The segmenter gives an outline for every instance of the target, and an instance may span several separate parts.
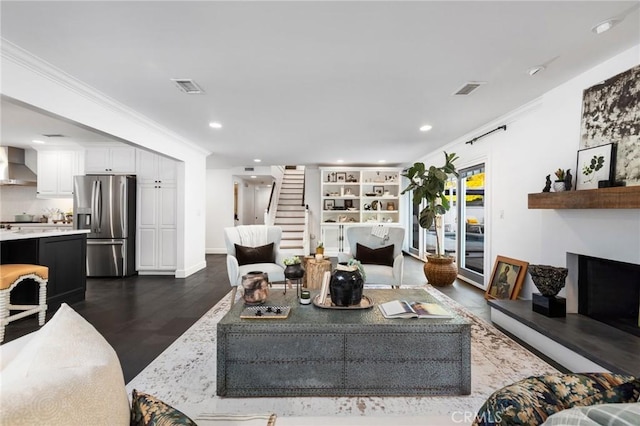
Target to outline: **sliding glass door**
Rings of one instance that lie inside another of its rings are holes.
[[[477,284],[482,287],[484,283],[485,233],[485,165],[480,164],[459,170],[459,177],[451,179],[447,182],[445,192],[449,199],[451,208],[442,218],[444,252],[456,258],[459,275]],[[426,230],[420,227],[418,220],[422,204],[414,205],[412,201],[412,192],[406,194],[410,207],[407,218],[411,231],[409,235],[409,253],[419,256],[429,253],[435,253],[436,247],[435,227]]]
[[[457,262],[460,275],[481,285],[484,283],[485,230],[485,167],[483,163],[472,167],[459,170],[456,203],[457,225]]]

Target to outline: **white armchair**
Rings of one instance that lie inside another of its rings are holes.
[[[351,226],[346,229],[346,237],[350,250],[350,254],[342,253],[338,256],[340,262],[348,261],[351,258],[355,258],[357,253],[357,244],[375,250],[393,245],[392,255],[389,260],[390,264],[392,259],[392,265],[384,265],[367,263],[367,259],[360,259],[366,276],[365,284],[382,284],[394,286],[398,286],[402,285],[403,277],[403,270],[404,258],[402,252],[405,230],[401,227],[385,227],[388,231],[387,237],[382,238],[372,234],[373,226]]]
[[[281,228],[276,226],[256,225],[245,226],[229,227],[224,229],[227,252],[227,268],[230,285],[232,286],[232,304],[234,303],[238,286],[242,284],[242,276],[252,271],[267,272],[270,282],[276,282],[285,281],[284,272],[283,259],[279,251],[282,232]],[[240,265],[236,253],[236,245],[247,247],[256,247],[268,244],[273,243],[273,256],[274,262],[252,263]]]

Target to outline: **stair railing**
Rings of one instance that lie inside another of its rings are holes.
[[[308,205],[307,207],[305,203],[306,191],[306,170],[305,166],[299,166],[299,170],[303,170],[303,181],[302,196],[301,205],[305,206],[305,210],[308,210]]]
[[[286,169],[282,166],[271,166],[271,174],[274,179],[271,192],[269,201],[264,213],[264,221],[265,225],[274,225],[277,211],[277,205],[279,198],[282,185],[283,177]]]
[[[311,253],[310,243],[309,220],[309,206],[305,204],[304,217],[304,224],[303,239],[302,243],[303,247],[303,252],[305,255]]]

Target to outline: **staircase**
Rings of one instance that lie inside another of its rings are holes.
[[[281,227],[283,231],[280,247],[284,253],[299,254],[303,254],[303,239],[305,223],[304,188],[304,170],[299,170],[293,166],[287,166],[285,169],[281,186],[280,193],[276,208],[276,213],[274,225]]]

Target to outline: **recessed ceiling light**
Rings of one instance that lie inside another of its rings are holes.
[[[253,161],[257,163],[261,162],[263,160],[259,159],[254,159]]]
[[[258,177],[255,175],[251,175],[250,178],[255,179]]]
[[[423,132],[424,132],[428,131],[432,129],[432,126],[427,124],[422,126],[421,126],[419,130]]]
[[[32,140],[33,143],[38,144],[45,144],[45,142],[41,140]]]
[[[547,68],[544,66],[536,66],[531,68],[527,71],[527,72],[529,76],[533,76],[538,73],[543,71]]]
[[[340,163],[344,163],[344,160],[340,159],[339,159],[335,162]]]
[[[218,129],[222,128],[222,127],[221,123],[217,122],[210,122],[209,125],[211,128]]]
[[[619,19],[609,19],[595,25],[595,26],[591,28],[591,31],[595,33],[596,34],[600,34],[605,32],[609,30],[621,22],[621,20]]]
[[[378,160],[378,163],[386,163],[386,160]]]

